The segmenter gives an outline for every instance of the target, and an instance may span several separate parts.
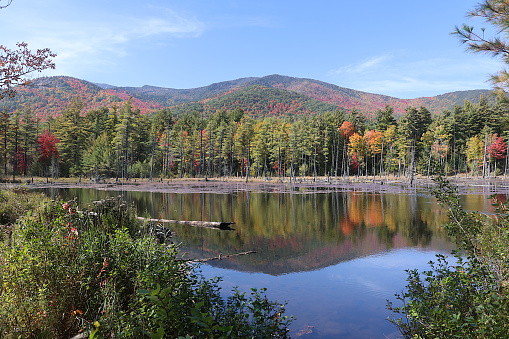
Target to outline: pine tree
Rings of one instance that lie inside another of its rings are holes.
[[[79,97],[75,97],[64,110],[61,117],[58,118],[55,123],[55,135],[60,141],[58,145],[61,162],[63,166],[63,175],[79,175],[83,174],[82,161],[83,152],[87,147],[87,143],[88,139],[83,118],[81,114],[84,104]]]
[[[35,156],[36,149],[35,149],[37,137],[36,121],[34,117],[33,113],[30,107],[24,107],[22,114],[22,122],[20,126],[20,143],[22,150],[22,159],[20,171],[26,176],[29,168]]]
[[[375,127],[377,131],[382,131],[380,132],[386,131],[388,127],[392,125],[396,125],[396,121],[394,117],[393,118],[394,110],[388,103],[383,111],[379,109],[377,111],[375,117],[376,121],[375,122]]]
[[[453,34],[457,36],[461,42],[465,44],[468,51],[476,53],[484,53],[496,57],[500,57],[504,63],[509,64],[509,41],[506,40],[509,29],[509,2],[498,0],[485,0],[480,3],[471,11],[467,14],[471,17],[484,19],[488,23],[494,26],[494,30],[499,34],[489,38],[484,36],[484,28],[481,28],[482,33],[475,30],[473,26],[464,25],[460,27],[457,26]],[[501,100],[507,101],[506,93],[509,88],[509,73],[505,68],[497,73],[492,75],[490,80],[500,95]]]

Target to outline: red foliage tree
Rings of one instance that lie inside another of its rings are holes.
[[[18,174],[20,174],[25,173],[28,168],[29,161],[27,161],[23,148],[19,147],[18,147],[14,157],[15,165],[15,169]]]
[[[503,159],[506,157],[508,147],[504,140],[496,134],[494,134],[492,138],[492,142],[490,146],[489,147],[488,151],[491,156],[492,157],[498,160]]]
[[[47,48],[43,49],[38,49],[36,53],[32,53],[28,48],[26,42],[17,43],[17,49],[12,50],[0,44],[0,99],[7,97],[15,97],[15,86],[25,86],[31,84],[30,80],[26,79],[26,75],[34,71],[41,72],[41,71],[49,68],[54,69],[55,65],[51,58],[57,56]]]
[[[37,149],[38,153],[38,160],[40,163],[47,164],[51,161],[52,158],[58,158],[59,154],[56,145],[60,141],[53,135],[47,131],[39,136],[37,141],[38,147]]]

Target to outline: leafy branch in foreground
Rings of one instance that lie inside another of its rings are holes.
[[[51,58],[56,57],[56,54],[51,52],[48,48],[43,49],[39,49],[34,53],[29,50],[26,42],[17,43],[17,49],[12,50],[0,44],[0,99],[7,97],[15,97],[15,86],[24,86],[28,85],[32,82],[25,77],[32,72],[40,72],[46,69],[54,69],[55,65]]]
[[[485,0],[478,4],[473,10],[468,13],[469,17],[480,18],[494,27],[497,34],[504,35],[504,38],[497,36],[487,38],[485,35],[485,29],[481,28],[482,33],[477,33],[473,27],[465,24],[460,27],[456,27],[452,34],[457,36],[461,42],[467,45],[467,50],[476,53],[484,53],[496,57],[500,57],[505,64],[509,64],[509,43],[506,38],[509,25],[509,2],[504,0]],[[501,94],[505,94],[509,88],[509,74],[506,68],[491,76],[490,80],[495,87]]]
[[[468,212],[463,209],[456,190],[450,183],[439,177],[436,181],[436,187],[433,192],[440,204],[448,210],[449,222],[444,226],[449,236],[457,242],[458,250],[453,252],[455,258],[451,264],[444,255],[437,255],[437,262],[429,262],[431,269],[420,274],[417,270],[407,270],[408,276],[406,290],[400,294],[396,294],[396,298],[400,303],[399,307],[388,301],[387,307],[394,315],[389,319],[400,331],[405,338],[505,338],[509,332],[509,257],[507,252],[509,248],[509,229],[508,202],[503,203],[492,197],[496,216],[490,216],[476,212]]]

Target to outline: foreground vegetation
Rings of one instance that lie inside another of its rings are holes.
[[[95,338],[109,337],[134,338],[193,338],[287,338],[290,319],[284,316],[284,305],[268,300],[264,290],[253,289],[250,296],[235,289],[226,301],[220,294],[217,278],[208,280],[202,277],[193,263],[179,259],[178,247],[172,244],[168,230],[154,224],[140,224],[129,206],[116,198],[95,203],[87,209],[79,210],[73,202],[51,201],[41,195],[23,192],[0,191],[0,213],[2,224],[0,251],[1,276],[0,285],[0,337],[13,338],[65,338],[77,333],[88,333]]]
[[[455,188],[439,177],[434,194],[441,204],[447,208],[450,221],[444,226],[450,237],[456,241],[458,251],[453,252],[454,257],[452,261],[439,254],[436,262],[430,262],[431,270],[420,273],[416,270],[408,270],[408,284],[404,292],[396,295],[399,305],[388,302],[387,308],[394,313],[389,320],[397,326],[404,338],[507,338],[509,331],[509,252],[509,202],[501,202],[492,197],[496,212],[495,216],[465,211],[459,202]]]

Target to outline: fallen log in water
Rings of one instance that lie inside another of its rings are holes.
[[[222,255],[220,254],[219,256],[210,258],[198,259],[192,260],[192,262],[205,262],[213,260],[219,260],[226,259],[231,257],[244,255],[257,253],[255,252],[257,251],[246,251],[248,252],[235,253],[237,254]]]
[[[202,221],[182,221],[178,220],[156,219],[152,219],[148,218],[138,217],[138,219],[146,221],[165,223],[169,223],[178,224],[197,227],[201,227],[217,229],[222,230],[235,230],[229,226],[236,223],[234,222],[224,222]]]

